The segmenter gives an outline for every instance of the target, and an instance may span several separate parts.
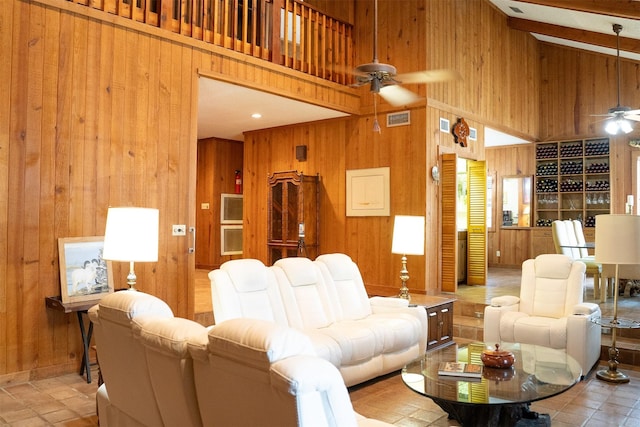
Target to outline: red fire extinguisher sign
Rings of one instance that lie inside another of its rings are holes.
[[[235,193],[237,194],[241,194],[242,192],[242,182],[241,171],[239,170],[235,170]]]

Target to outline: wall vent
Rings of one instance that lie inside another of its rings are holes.
[[[410,111],[408,110],[406,111],[391,113],[387,114],[387,118],[386,125],[387,127],[402,126],[410,124]]]

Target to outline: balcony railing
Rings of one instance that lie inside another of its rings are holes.
[[[353,67],[353,29],[351,25],[329,16],[300,0],[67,0],[199,40],[279,64],[311,75],[342,84],[349,83],[351,78],[348,72]]]

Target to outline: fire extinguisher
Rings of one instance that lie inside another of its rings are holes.
[[[235,170],[235,193],[237,194],[241,194],[242,192],[242,182],[241,171],[239,170]]]

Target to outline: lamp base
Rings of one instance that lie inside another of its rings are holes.
[[[615,330],[614,328],[613,345],[609,349],[608,369],[601,370],[596,373],[596,377],[601,380],[614,383],[627,383],[630,381],[629,377],[625,374],[617,370],[618,365],[618,361],[619,351],[615,344]],[[617,293],[617,286],[616,291]]]
[[[617,383],[619,384],[623,383],[627,383],[631,380],[627,375],[622,372],[615,370],[607,369],[609,370],[601,370],[596,373],[596,377],[601,380],[613,383]]]
[[[410,298],[409,290],[406,286],[404,282],[403,284],[398,295],[399,298],[405,299],[408,301],[410,301],[411,297]]]

